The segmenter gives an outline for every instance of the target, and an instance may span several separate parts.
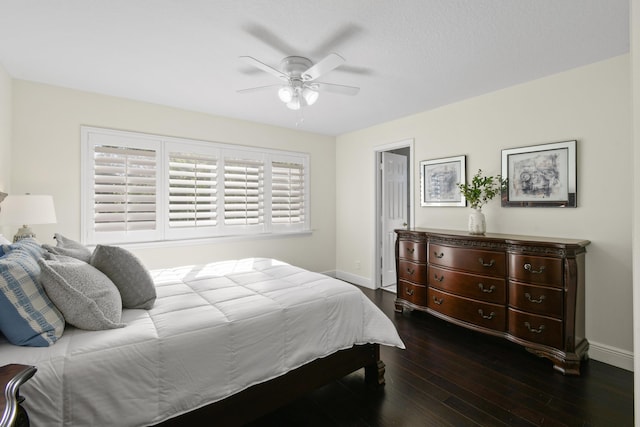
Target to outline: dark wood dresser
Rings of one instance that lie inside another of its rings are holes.
[[[586,240],[562,239],[500,234],[471,235],[462,231],[415,228],[397,230],[396,250],[397,294],[395,309],[400,313],[404,309],[421,310],[461,326],[485,333],[503,337],[523,346],[532,353],[553,360],[553,367],[564,374],[580,375],[580,361],[587,358],[588,344],[584,333],[585,259],[586,247],[590,242]]]

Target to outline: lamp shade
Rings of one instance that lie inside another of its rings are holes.
[[[286,104],[288,108],[292,109],[293,110],[298,110],[301,108],[301,104],[299,96],[297,94],[295,95],[294,95],[291,101]]]
[[[309,106],[314,104],[317,100],[319,96],[319,92],[315,90],[305,87],[302,92],[302,94],[306,102]]]
[[[0,205],[0,224],[7,225],[40,224],[48,224],[57,223],[54,205],[53,197],[49,195],[8,195]]]
[[[279,98],[282,102],[287,103],[291,102],[292,98],[293,98],[294,92],[293,88],[289,86],[284,86],[279,89],[278,94]]]

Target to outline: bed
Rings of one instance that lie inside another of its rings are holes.
[[[19,363],[21,367],[12,366],[23,375],[18,392],[26,398],[23,405],[33,426],[106,425],[132,426],[193,424],[216,421],[216,425],[241,425],[274,409],[307,391],[364,367],[366,380],[371,387],[384,384],[384,365],[379,358],[379,344],[405,348],[391,321],[356,287],[325,275],[308,271],[274,259],[252,258],[150,271],[158,298],[150,309],[122,309],[122,320],[126,327],[97,331],[89,331],[67,326],[59,340],[49,347],[23,347],[0,341],[0,366]],[[6,407],[17,412],[18,402],[5,392]]]

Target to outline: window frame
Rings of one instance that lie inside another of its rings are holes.
[[[86,126],[81,126],[81,241],[88,245],[102,243],[109,244],[146,243],[242,236],[256,236],[310,233],[310,157],[308,153],[230,144],[109,129]],[[157,169],[156,182],[156,230],[145,233],[136,233],[96,232],[94,225],[94,148],[98,145],[107,145],[136,148],[141,147],[155,149]],[[171,228],[169,219],[170,153],[181,153],[214,156],[217,160],[217,213],[215,226]],[[262,190],[264,194],[263,209],[264,223],[256,225],[224,225],[224,172],[225,158],[236,157],[263,161],[263,175]],[[300,164],[303,170],[302,218],[300,222],[289,224],[272,224],[272,166],[274,162],[287,162]]]

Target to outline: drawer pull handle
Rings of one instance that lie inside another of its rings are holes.
[[[489,263],[485,263],[483,259],[484,258],[479,258],[478,260],[481,265],[485,267],[491,267],[495,264],[495,260],[493,258]]]
[[[535,333],[537,334],[542,333],[545,328],[545,326],[543,325],[539,325],[541,326],[537,329],[533,329],[530,324],[529,322],[526,322],[524,323],[526,327],[530,332]]]
[[[538,270],[535,270],[533,266],[529,263],[525,263],[527,264],[524,264],[524,269],[532,273],[533,274],[540,274],[544,272],[545,266],[541,266]]]
[[[433,299],[434,303],[438,305],[441,305],[443,303],[444,299],[442,298],[438,299],[438,298],[434,296]]]
[[[478,312],[482,317],[483,318],[489,320],[493,319],[495,316],[495,312],[492,312],[488,315],[484,315],[484,313],[482,309],[479,309]]]
[[[406,269],[408,270],[406,270],[409,275],[413,275],[415,271],[414,269],[408,268]]]
[[[438,253],[434,251],[434,256],[439,259],[442,258],[443,258],[444,254],[445,253],[441,252],[438,255]]]
[[[536,301],[536,299],[532,299],[531,295],[529,293],[525,293],[525,296],[528,301],[534,303],[539,304],[543,302],[545,298],[545,295],[541,295]]]
[[[412,296],[414,294],[414,290],[412,289],[406,288],[405,291],[407,295]]]
[[[444,279],[444,275],[443,275],[440,277],[437,276],[437,274],[434,274],[434,279],[438,282],[442,282]]]
[[[415,248],[411,248],[413,247],[405,249],[411,254],[414,254],[415,250]]]
[[[478,283],[478,286],[481,291],[485,293],[491,293],[495,291],[495,287],[496,286],[492,285],[488,288],[484,288],[484,286],[482,283]]]

